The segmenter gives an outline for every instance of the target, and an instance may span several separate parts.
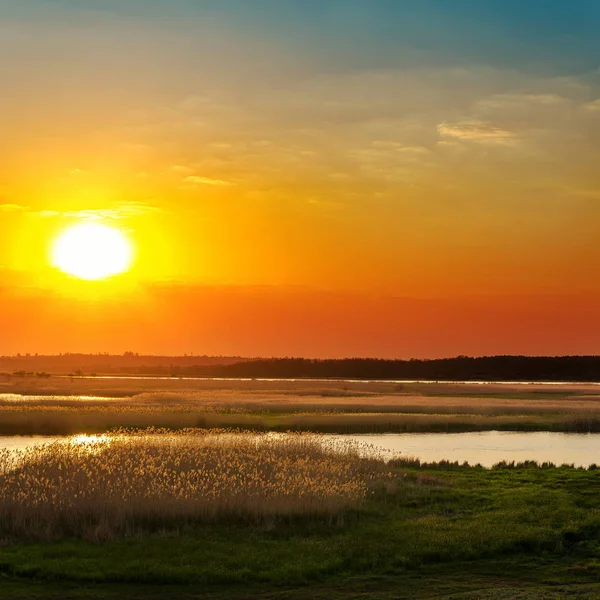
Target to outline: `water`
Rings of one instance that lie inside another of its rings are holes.
[[[550,462],[558,465],[566,463],[586,467],[594,463],[600,465],[600,434],[583,434],[548,432],[512,432],[487,431],[483,432],[455,433],[388,434],[339,436],[345,438],[368,443],[404,457],[417,457],[423,462],[437,462],[443,460],[465,462],[474,465],[478,463],[489,468],[502,460],[520,462],[531,460],[542,462]]]
[[[0,451],[5,449],[14,450],[22,450],[28,447],[32,447],[63,440],[68,438],[61,436],[0,436]]]
[[[559,465],[564,463],[587,467],[593,463],[600,464],[600,434],[581,434],[546,432],[509,432],[487,431],[485,432],[448,434],[443,433],[350,435],[340,435],[335,438],[357,441],[369,444],[403,457],[414,457],[426,462],[434,462],[443,460],[477,463],[487,467],[504,460],[519,462],[530,460],[541,462],[551,462]],[[0,448],[19,449],[65,439],[68,437],[30,436],[0,436]],[[74,440],[78,443],[86,443],[88,436],[79,436]]]
[[[47,402],[51,402],[55,403],[58,401],[73,403],[98,402],[115,402],[122,401],[123,397],[119,397],[92,395],[54,395],[50,396],[46,395],[39,395],[12,393],[0,393],[0,402],[11,404],[20,404]]]

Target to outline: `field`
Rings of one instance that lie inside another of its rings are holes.
[[[228,507],[218,514],[187,514],[187,519],[162,508],[172,506],[172,496],[156,505],[161,521],[136,518],[147,515],[144,504],[129,514],[130,530],[114,527],[98,536],[78,526],[85,522],[80,511],[74,513],[75,530],[39,527],[40,517],[30,532],[7,530],[0,554],[0,597],[21,598],[357,598],[600,598],[600,470],[503,465],[491,470],[446,464],[423,466],[409,462],[384,465],[370,459],[378,475],[367,480],[358,460],[351,452],[338,458],[370,491],[340,502],[332,489],[334,501],[322,512],[303,502],[293,503],[277,515],[276,503],[249,514]],[[55,469],[56,459],[43,452],[32,458]],[[93,489],[92,515],[98,514],[98,494]],[[276,455],[289,462],[289,452],[276,446]],[[126,443],[148,448],[147,438]],[[307,455],[314,456],[315,449],[309,441]],[[264,519],[270,511],[274,519]]]
[[[285,429],[333,431],[448,430],[471,428],[548,429],[600,422],[600,397],[595,386],[515,386],[373,383],[74,379],[54,377],[42,380],[8,378],[0,383],[3,394],[32,394],[36,397],[4,396],[0,400],[0,433],[97,433],[90,439],[82,436],[19,453],[0,451],[0,598],[96,599],[100,598],[321,599],[395,599],[600,598],[600,470],[528,464],[499,464],[493,469],[446,463],[424,465],[408,459],[386,461],[375,449],[335,442],[311,432],[280,433]],[[142,427],[105,434],[112,427]]]
[[[588,385],[506,385],[414,384],[329,381],[217,381],[173,379],[65,378],[55,377],[44,379],[5,377],[0,383],[0,393],[25,394],[37,396],[25,402],[18,396],[0,399],[0,434],[53,434],[100,433],[116,427],[219,428],[237,427],[246,429],[283,431],[294,430],[330,433],[405,432],[448,432],[494,430],[590,432],[600,431],[600,387]]]

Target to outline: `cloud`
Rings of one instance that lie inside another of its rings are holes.
[[[489,170],[498,173],[497,160],[510,161],[511,168],[521,168],[534,176],[551,161],[567,179],[568,156],[591,153],[587,146],[596,146],[594,125],[588,127],[594,105],[582,111],[583,101],[596,97],[594,76],[581,75],[572,77],[547,77],[519,71],[489,67],[471,66],[459,68],[435,67],[371,68],[357,69],[350,72],[305,73],[300,77],[275,82],[260,77],[247,83],[241,103],[238,86],[226,81],[200,86],[157,110],[143,135],[174,146],[162,175],[183,192],[208,186],[237,185],[245,197],[281,199],[324,194],[343,195],[343,201],[352,201],[358,185],[369,185],[367,194],[383,193],[394,198],[408,186],[460,185],[456,162],[464,159],[460,172]],[[504,150],[501,156],[480,150]]]
[[[184,175],[189,175],[193,173],[193,169],[187,166],[181,165],[176,164],[171,167],[172,171]]]
[[[215,179],[206,177],[196,176],[191,175],[184,178],[182,182],[192,185],[201,185],[224,186],[233,185],[232,182],[227,181],[219,179]]]
[[[165,212],[164,209],[157,206],[142,202],[136,201],[129,201],[121,204],[115,208],[111,209],[114,216],[113,218],[125,218]]]
[[[102,209],[85,209],[77,211],[57,211],[53,210],[33,211],[28,211],[31,215],[43,218],[54,218],[58,217],[65,218],[74,218],[86,220],[117,220],[154,214],[165,212],[162,208],[142,202],[134,201],[130,201],[121,203],[110,208]]]
[[[596,200],[600,200],[600,189],[566,189],[564,192],[571,196],[584,199]]]
[[[600,112],[600,98],[595,100],[587,103],[583,105],[584,110],[591,112]]]
[[[518,140],[516,134],[512,132],[482,121],[474,120],[466,120],[453,123],[440,123],[437,128],[439,133],[442,137],[454,138],[465,141],[484,144],[515,145]]]
[[[15,204],[8,203],[4,204],[0,204],[0,212],[19,212],[28,211],[27,207],[21,205]]]
[[[480,110],[508,110],[521,109],[529,107],[553,107],[562,105],[570,100],[558,94],[550,93],[531,94],[525,93],[521,94],[497,94],[483,99],[477,102],[477,108]]]
[[[418,155],[426,155],[430,153],[430,150],[428,148],[421,146],[408,146],[401,143],[396,142],[392,141],[373,141],[372,146],[386,150],[403,154]]]

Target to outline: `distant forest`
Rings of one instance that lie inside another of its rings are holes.
[[[600,382],[600,356],[572,356],[550,357],[508,356],[474,357],[460,356],[454,358],[423,360],[393,360],[362,358],[320,360],[299,358],[252,359],[237,357],[188,356],[176,357],[145,356],[127,352],[125,355],[98,355],[66,354],[58,356],[42,356],[26,355],[11,357],[0,357],[0,372],[7,374],[33,374],[41,371],[57,374],[90,375],[94,374],[147,375],[185,377],[262,378],[316,378],[438,380],[461,381],[465,380],[530,381],[579,381]]]
[[[499,356],[475,358],[460,356],[454,358],[427,360],[342,359],[338,360],[284,359],[263,359],[225,365],[181,368],[181,375],[193,376],[270,378],[321,378],[376,379],[439,380],[461,381],[467,380],[530,381],[600,381],[600,356],[537,357],[515,356]]]

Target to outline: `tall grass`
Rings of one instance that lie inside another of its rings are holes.
[[[364,413],[321,412],[269,414],[229,410],[222,412],[215,408],[183,405],[170,405],[154,406],[126,401],[108,406],[82,404],[70,406],[55,406],[50,400],[46,406],[0,406],[0,435],[67,435],[83,433],[103,433],[118,427],[142,428],[155,427],[174,429],[193,428],[239,428],[257,431],[307,431],[323,433],[376,433],[463,432],[492,430],[513,431],[545,431],[590,433],[600,431],[600,413],[505,415],[406,413]]]
[[[311,382],[230,382],[135,380],[116,383],[111,380],[74,380],[53,378],[50,382],[37,383],[30,391],[14,381],[5,386],[0,380],[0,390],[10,390],[24,394],[29,391],[35,395],[0,394],[0,435],[101,433],[116,427],[213,428],[234,427],[257,430],[305,430],[326,433],[429,432],[452,432],[490,430],[600,432],[600,398],[597,387],[592,390],[581,386],[572,386],[557,390],[539,390],[534,386],[515,386],[517,391],[484,386],[474,392],[472,386],[465,392],[465,386],[432,385],[408,386],[400,392],[393,391],[388,384],[351,384],[344,382],[319,383]],[[64,395],[50,395],[54,389]]]
[[[175,433],[162,430],[124,431],[90,440],[81,437],[25,450],[0,452],[0,536],[11,538],[58,538],[70,535],[102,540],[115,535],[219,521],[244,521],[265,524],[288,518],[324,518],[330,521],[338,520],[347,512],[360,508],[376,481],[391,478],[388,466],[376,456],[366,457],[359,445],[333,441],[306,434],[260,434],[219,430],[186,430]]]

